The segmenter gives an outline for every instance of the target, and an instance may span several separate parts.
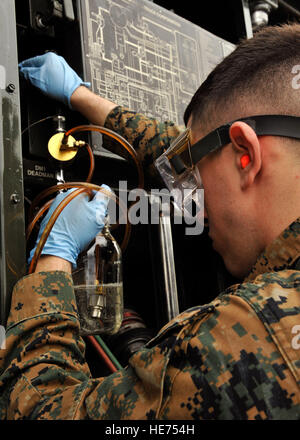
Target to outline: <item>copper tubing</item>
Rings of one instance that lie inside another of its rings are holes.
[[[91,147],[86,143],[85,145],[87,149],[90,159],[90,167],[88,176],[86,180],[86,182],[90,183],[93,176],[95,165],[95,161],[93,153]]]
[[[138,173],[138,188],[144,188],[144,176],[142,168],[140,161],[136,152],[130,143],[124,138],[118,134],[111,130],[100,126],[94,125],[81,125],[68,130],[65,134],[65,139],[70,135],[78,132],[87,131],[95,131],[100,133],[105,134],[114,139],[118,142],[126,149],[133,159],[137,167]]]
[[[34,209],[39,203],[40,201],[54,193],[62,189],[78,188],[85,187],[85,188],[98,191],[99,189],[104,190],[99,186],[91,183],[85,182],[68,182],[66,183],[52,186],[46,189],[39,194],[32,202],[29,211],[29,220],[31,220],[33,216],[32,214]],[[125,214],[127,219],[127,212],[125,206],[121,200],[117,198],[115,194],[109,191],[108,197],[114,200],[118,204]]]
[[[48,223],[42,235],[38,244],[33,258],[30,265],[29,269],[29,273],[32,273],[35,269],[38,259],[42,251],[44,245],[56,220],[58,216],[65,207],[72,199],[78,195],[83,192],[89,192],[92,190],[100,191],[116,202],[124,212],[127,220],[127,213],[126,209],[123,204],[114,194],[107,190],[97,185],[85,182],[73,182],[62,184],[52,186],[38,195],[39,200],[61,189],[78,188],[78,189],[67,196],[58,206],[55,210],[50,218]],[[126,226],[125,233],[121,247],[123,252],[126,248],[129,240],[131,229],[130,223],[127,221]],[[28,230],[32,231],[33,227],[30,223]],[[36,203],[35,199],[32,204]],[[35,218],[33,222],[36,222]]]
[[[56,209],[53,213],[43,233],[37,246],[35,254],[30,264],[29,273],[33,272],[36,266],[39,257],[42,251],[43,247],[58,216],[67,204],[76,196],[83,192],[90,192],[92,190],[103,192],[111,198],[115,200],[124,212],[127,220],[124,238],[121,247],[123,252],[126,248],[130,237],[131,227],[128,221],[126,207],[124,208],[118,199],[110,192],[109,193],[98,186],[90,183],[94,170],[94,156],[91,148],[87,143],[85,144],[90,158],[90,169],[87,179],[85,183],[78,182],[68,183],[53,186],[43,191],[35,198],[30,207],[29,212],[29,221],[30,223],[27,230],[27,240],[30,235],[36,223],[43,214],[49,207],[52,201],[47,201],[38,212],[32,221],[34,209],[42,199],[59,190],[67,188],[83,188],[73,192],[66,197]],[[138,188],[143,188],[144,184],[144,177],[141,164],[136,152],[127,140],[113,131],[106,128],[94,125],[83,125],[72,128],[64,134],[64,140],[71,134],[82,131],[96,131],[102,134],[105,134],[119,142],[128,152],[132,157],[137,167],[138,173]]]
[[[68,182],[66,183],[52,186],[46,189],[39,194],[32,202],[29,211],[29,219],[31,219],[34,208],[38,205],[40,201],[54,193],[62,189],[79,188],[84,187],[91,190],[96,190],[96,191],[100,190],[106,194],[110,198],[118,204],[125,214],[127,219],[127,212],[126,207],[121,200],[117,198],[115,194],[109,191],[105,191],[104,189],[97,185],[91,183],[85,182]]]
[[[73,128],[66,132],[64,138],[65,140],[71,134],[80,131],[96,131],[109,136],[113,138],[121,144],[130,154],[133,158],[137,166],[139,178],[139,182],[138,187],[143,189],[144,183],[144,176],[141,164],[136,152],[129,142],[124,138],[113,131],[106,128],[100,126],[90,125],[82,125]],[[46,195],[47,189],[38,195],[34,200],[29,209],[29,222],[32,220],[33,216],[34,209],[38,204]],[[86,181],[90,182],[93,174],[94,168],[94,156],[90,146],[86,144],[87,149],[89,154],[91,163],[90,167],[90,171],[88,177]]]
[[[27,229],[26,236],[27,241],[29,237],[30,236],[35,225],[40,218],[49,208],[54,198],[43,205],[30,223]],[[93,153],[91,147],[86,143],[85,145],[87,149],[89,155],[90,161],[90,166],[88,176],[86,180],[87,183],[90,183],[93,176],[95,166],[95,162]],[[29,213],[29,221],[31,220],[33,213],[32,215],[33,210],[31,206],[30,208]]]
[[[33,229],[35,226],[37,222],[44,213],[48,210],[54,199],[50,199],[52,200],[47,201],[38,212],[34,218],[30,223],[27,228],[26,235],[26,240],[28,240],[31,234]]]

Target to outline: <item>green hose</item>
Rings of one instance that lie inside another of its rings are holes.
[[[116,358],[105,343],[99,335],[94,335],[95,338],[99,344],[108,356],[113,363],[118,370],[124,369],[123,368]]]

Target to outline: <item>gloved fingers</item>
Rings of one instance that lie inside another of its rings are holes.
[[[44,54],[42,55],[36,56],[25,60],[19,63],[19,67],[21,68],[34,67],[41,67],[44,63],[46,58],[44,57],[48,54]]]
[[[98,208],[96,207],[101,207],[108,204],[110,197],[106,194],[103,192],[99,191],[95,191],[96,194],[95,194],[93,198],[90,202],[91,206],[93,205],[93,207]],[[114,193],[111,189],[110,187],[105,184],[101,185],[101,187],[106,191],[114,195]]]
[[[75,90],[81,85],[91,88],[91,84],[87,82],[83,82],[81,78],[77,74],[69,65],[63,57],[53,52],[48,52],[48,53],[25,60],[19,64],[21,74],[34,85],[47,95],[62,102],[70,108],[72,109],[70,99]]]
[[[95,218],[97,223],[103,224],[102,218],[105,217],[108,203],[110,199],[107,195],[98,191],[92,191],[93,197],[90,201],[90,195],[87,191],[79,194],[72,199],[68,203],[60,214],[57,220],[61,219],[64,217],[68,218],[68,221],[72,221],[74,215],[78,214],[78,210],[86,210],[86,213],[90,213],[90,218]],[[64,192],[59,193],[53,201],[47,213],[41,222],[39,234],[43,231],[54,211],[65,198],[80,188],[72,188]],[[106,185],[101,186],[106,190],[112,192],[110,188]]]
[[[64,209],[66,209],[73,201],[73,207],[75,202],[79,207],[81,204],[86,205],[92,209],[96,209],[99,207],[107,206],[110,198],[105,194],[98,191],[92,190],[93,197],[90,201],[90,196],[88,192],[84,192],[79,194],[73,199],[67,205]],[[47,218],[48,220],[52,214],[59,204],[70,194],[81,188],[72,188],[68,190],[60,193],[59,193],[53,201],[49,208],[48,212],[43,221]],[[110,188],[106,185],[102,185],[103,188],[113,194]]]
[[[20,69],[20,73],[26,78],[24,79],[28,79],[32,80],[33,79],[37,80],[39,79],[39,75],[35,75],[39,72],[39,68],[34,67],[30,66],[31,67],[21,67]]]
[[[98,225],[98,226],[103,227],[103,226],[105,222],[105,218],[107,215],[107,210],[108,204],[111,198],[103,192],[97,191],[97,192],[94,197],[89,203],[89,208],[95,216],[95,220]],[[102,188],[109,192],[109,193],[114,194],[110,187],[104,184],[100,187]]]
[[[55,205],[53,204],[56,204],[56,206],[71,193],[75,191],[80,188],[72,188],[65,191],[59,192],[56,196],[52,204],[51,203],[51,207]]]
[[[65,60],[61,57],[52,52],[48,52],[48,53],[27,59],[23,61],[19,64],[20,73],[24,75],[26,79],[30,78],[35,74],[39,80],[42,75],[43,78],[43,72],[46,68],[48,72],[56,72],[60,64],[64,63],[66,64]]]
[[[103,184],[99,187],[105,190],[107,192],[112,193],[110,194],[114,195],[114,191],[107,185],[105,184]],[[105,193],[100,191],[96,191],[96,198],[101,198],[101,196],[103,196],[107,197]]]
[[[94,214],[91,221],[89,210],[89,194],[85,192],[79,194],[69,201],[69,202],[60,213],[47,239],[42,253],[45,253],[60,256],[75,264],[78,253],[85,247],[87,240],[88,244],[97,232],[97,222]],[[63,200],[75,191],[83,188],[72,188],[64,192],[59,193],[52,203],[48,212],[42,221],[36,244],[40,241],[41,236],[47,225],[54,211]],[[28,262],[30,262],[34,254],[36,246],[31,251]],[[72,260],[70,258],[71,254]]]
[[[99,187],[102,188],[114,194],[113,190],[107,185],[105,184],[103,184]]]
[[[41,223],[41,229],[43,224],[43,223],[48,221],[53,213],[54,211],[58,206],[67,196],[79,188],[72,188],[64,192],[60,192],[55,198],[50,206],[50,207],[46,215]],[[76,195],[76,199],[82,195],[84,195],[85,194],[81,194],[77,196]],[[70,203],[75,199],[72,199],[69,203]],[[68,206],[67,204],[66,208]]]

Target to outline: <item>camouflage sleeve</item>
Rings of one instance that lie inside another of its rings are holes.
[[[7,326],[6,350],[0,350],[0,419],[105,419],[110,420],[133,419],[273,419],[300,418],[299,387],[285,360],[272,332],[258,316],[250,302],[235,294],[225,294],[206,306],[196,307],[181,314],[165,326],[153,340],[131,357],[128,367],[104,378],[92,378],[84,357],[84,344],[79,335],[79,325],[71,277],[62,272],[42,272],[25,277],[16,284],[13,294],[10,317]],[[282,307],[287,307],[285,317],[296,319],[298,315],[291,315],[290,304],[281,301]],[[251,294],[262,286],[249,283],[246,290]]]
[[[101,419],[105,418],[113,419],[117,413],[120,418],[145,418],[145,413],[154,414],[159,401],[164,368],[167,364],[168,343],[165,348],[154,347],[141,354],[141,358],[133,361],[133,365],[105,378],[93,379],[84,357],[85,345],[79,334],[79,323],[72,280],[71,276],[62,271],[36,273],[25,277],[18,282],[13,291],[10,315],[7,322],[5,348],[0,350],[0,419],[44,419],[48,420],[59,419]],[[139,367],[146,367],[144,371]]]
[[[79,335],[79,324],[71,276],[64,272],[54,271],[36,273],[22,278],[16,285],[13,292],[10,313],[7,324],[5,349],[0,351],[0,419],[44,418],[43,412],[51,419],[59,418],[61,411],[65,418],[71,417],[80,401],[82,393],[82,385],[90,379],[90,373],[84,357],[85,344]],[[36,412],[39,407],[42,411],[38,418]],[[61,404],[66,407],[60,411]]]
[[[160,156],[169,146],[172,141],[184,130],[184,126],[178,126],[170,121],[160,122],[153,118],[150,118],[140,113],[132,111],[122,106],[116,106],[108,115],[105,122],[105,127],[110,129],[116,132],[125,138],[133,147],[136,151],[139,159],[142,163],[146,179],[160,179],[153,164],[156,158]],[[119,155],[128,159],[129,155],[121,145],[111,141],[111,140],[104,136],[104,146],[111,151]]]
[[[299,388],[277,346],[264,325],[246,301],[238,296],[226,295],[206,306],[197,307],[181,314],[161,330],[157,337],[144,348],[131,357],[129,367],[126,373],[131,379],[127,382],[122,374],[109,376],[91,394],[88,401],[88,411],[93,411],[94,418],[105,419],[128,419],[197,420],[298,419],[300,413]]]

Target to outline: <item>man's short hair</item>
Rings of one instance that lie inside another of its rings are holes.
[[[199,124],[207,132],[222,124],[238,118],[261,114],[287,114],[300,116],[300,91],[294,87],[297,68],[298,64],[300,74],[300,24],[287,24],[280,26],[266,27],[257,33],[253,38],[243,40],[232,53],[223,60],[209,75],[196,92],[186,110],[184,116],[185,125],[192,115],[192,127],[195,128]]]

